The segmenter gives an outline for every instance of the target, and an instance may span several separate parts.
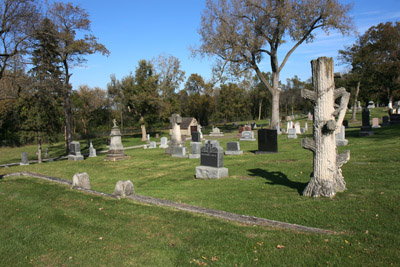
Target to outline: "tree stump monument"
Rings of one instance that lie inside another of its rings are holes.
[[[337,192],[343,192],[346,188],[346,184],[342,175],[341,167],[350,159],[350,151],[348,150],[340,154],[337,151],[335,135],[339,133],[346,112],[350,94],[343,88],[335,89],[334,83],[333,66],[333,58],[321,57],[316,60],[311,60],[312,70],[312,77],[313,91],[305,89],[301,91],[302,97],[306,98],[312,101],[314,106],[313,127],[313,140],[306,138],[302,140],[302,147],[313,152],[313,171],[308,184],[304,190],[302,195],[316,197],[321,196],[330,197],[334,197]],[[340,97],[340,104],[336,105],[334,101]]]

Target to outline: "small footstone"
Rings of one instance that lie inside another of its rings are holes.
[[[134,189],[133,183],[129,180],[125,181],[118,181],[115,187],[114,191],[114,195],[124,197],[135,194]]]
[[[73,177],[73,179],[72,188],[76,188],[91,189],[90,185],[90,181],[89,176],[86,172],[82,173],[76,173]]]

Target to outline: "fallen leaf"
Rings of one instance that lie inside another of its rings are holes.
[[[278,244],[276,247],[279,249],[281,249],[285,247],[285,246]]]
[[[217,261],[218,261],[218,260],[217,256],[212,256],[211,260],[212,262]]]
[[[349,244],[349,241],[345,240],[345,243],[348,244]]]
[[[103,240],[103,237],[99,237],[99,240]]]
[[[104,209],[105,208],[100,207],[102,208],[99,208],[100,211]]]
[[[202,257],[205,261],[206,260],[208,259],[204,256],[201,256],[201,259]]]
[[[367,229],[365,233],[368,234],[369,234],[369,231]]]

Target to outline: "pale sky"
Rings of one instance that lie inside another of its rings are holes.
[[[71,2],[87,10],[90,15],[92,32],[111,53],[109,57],[98,55],[92,55],[87,57],[88,62],[83,67],[73,68],[71,80],[74,90],[83,84],[93,87],[107,88],[107,84],[110,80],[110,75],[115,74],[118,80],[134,71],[141,59],[151,60],[161,54],[177,57],[181,62],[181,68],[186,72],[186,78],[193,73],[200,74],[206,80],[211,79],[211,70],[212,60],[196,58],[191,58],[189,47],[200,45],[198,30],[200,26],[201,13],[205,6],[205,0],[113,0],[62,0],[66,2]],[[338,32],[332,32],[329,36],[320,33],[312,44],[302,44],[292,55],[281,72],[280,80],[285,84],[287,78],[291,78],[296,74],[303,82],[311,77],[311,68],[310,61],[321,56],[333,57],[335,64],[335,72],[344,71],[344,66],[338,66],[337,54],[339,49],[343,49],[345,45],[352,45],[356,39],[355,35],[342,37]],[[354,0],[339,0],[343,3],[355,2],[350,14],[353,18],[358,32],[362,34],[370,27],[383,22],[400,20],[400,0]],[[270,71],[269,61],[267,57],[259,66],[265,72]],[[280,50],[279,59],[281,63],[285,50],[285,45]]]

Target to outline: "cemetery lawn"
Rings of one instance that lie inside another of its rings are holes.
[[[351,123],[345,134],[350,143],[345,147],[339,147],[339,151],[351,150],[351,160],[342,168],[348,190],[337,194],[333,199],[304,197],[300,194],[308,182],[312,166],[312,152],[301,148],[301,136],[297,139],[286,139],[285,135],[279,136],[278,147],[279,153],[259,155],[253,153],[257,148],[257,142],[240,142],[243,156],[225,156],[223,165],[229,169],[229,177],[217,180],[194,180],[195,167],[199,165],[199,159],[180,159],[165,155],[162,149],[135,149],[125,150],[132,159],[116,162],[104,162],[105,153],[79,162],[61,161],[0,169],[0,174],[22,171],[34,172],[71,180],[75,172],[88,172],[92,189],[112,194],[117,181],[130,179],[133,183],[137,194],[242,214],[336,231],[338,235],[319,235],[265,227],[244,225],[173,209],[141,204],[125,199],[119,200],[91,195],[70,189],[65,186],[33,178],[13,177],[0,179],[1,222],[0,237],[0,266],[44,265],[123,266],[129,265],[144,266],[189,266],[193,265],[238,266],[312,266],[321,265],[344,266],[383,266],[400,264],[400,193],[399,171],[400,139],[400,124],[374,129],[375,135],[368,137],[358,137],[360,123]],[[218,140],[225,149],[227,141],[237,141],[235,131]],[[0,153],[5,158],[3,147]],[[310,132],[304,136],[312,137]]]

